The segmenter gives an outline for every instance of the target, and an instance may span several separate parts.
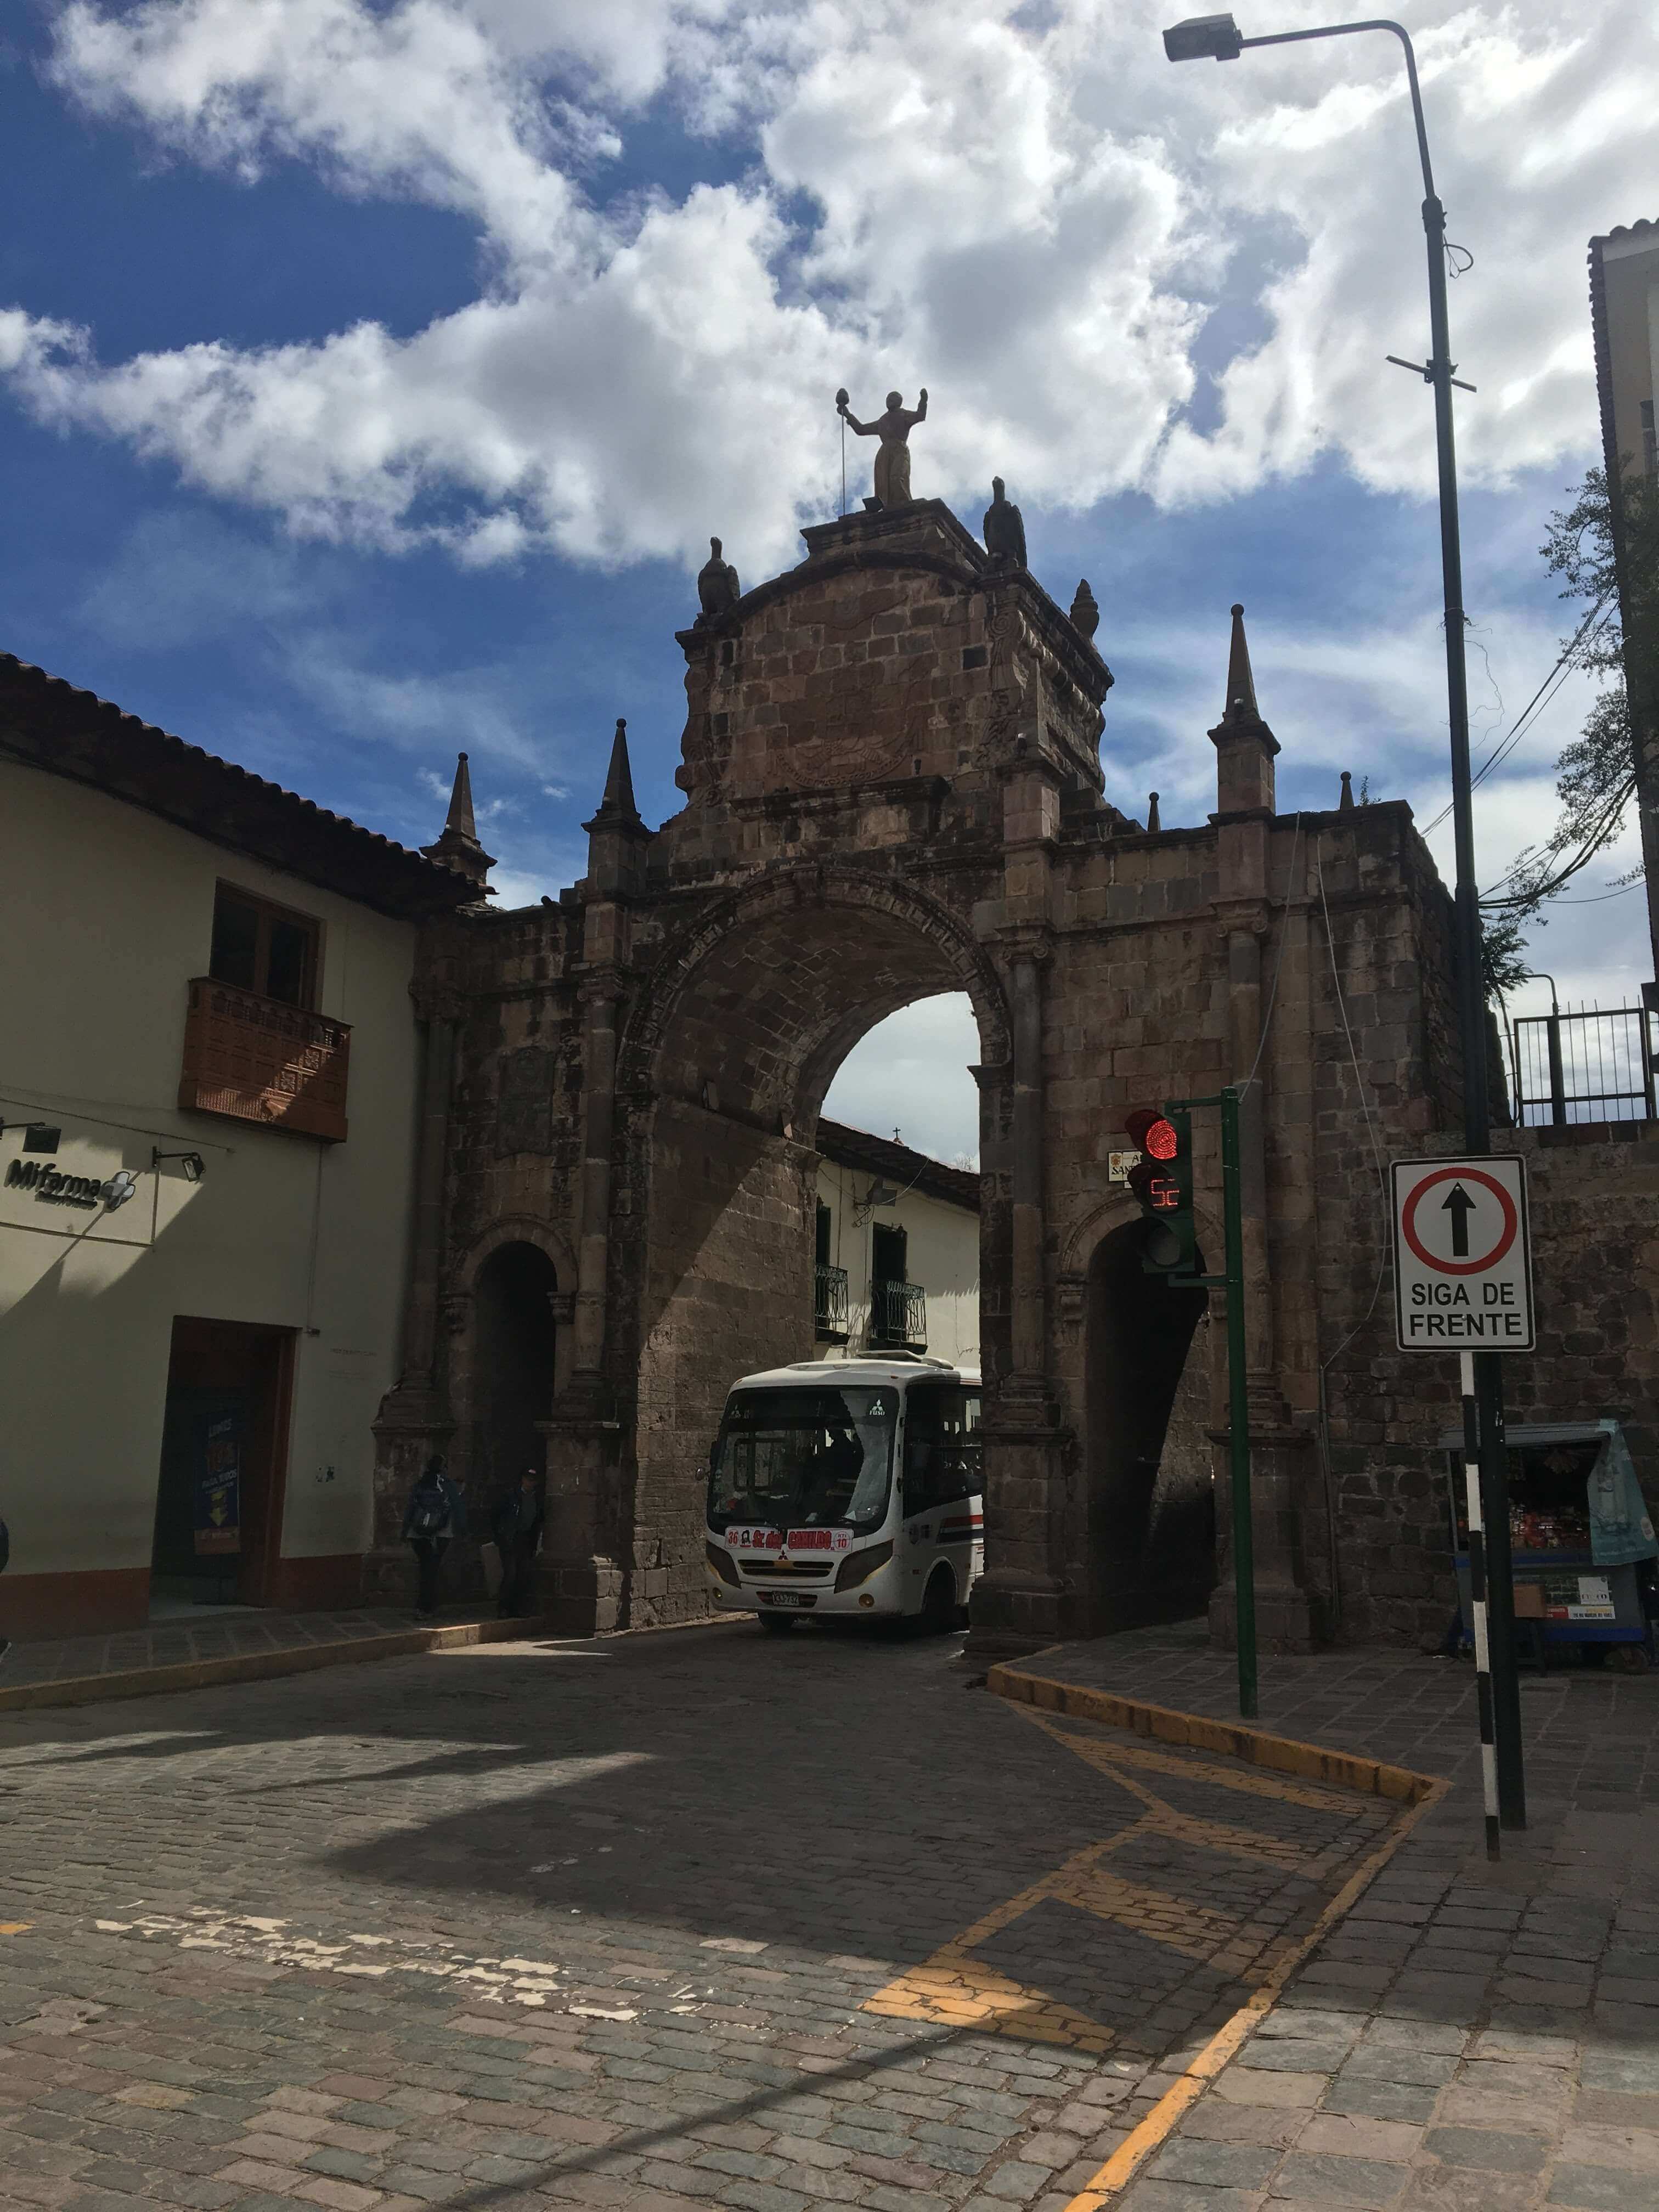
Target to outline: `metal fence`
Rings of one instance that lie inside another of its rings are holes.
[[[1654,1020],[1640,1006],[1604,1010],[1595,1006],[1513,1019],[1510,1026],[1512,1084],[1516,1121],[1521,1127],[1556,1126],[1608,1121],[1638,1121],[1656,1119]]]
[[[873,1282],[870,1336],[872,1346],[900,1347],[925,1351],[927,1345],[926,1291],[922,1286],[903,1282],[878,1279]]]
[[[817,1335],[845,1338],[848,1331],[849,1317],[848,1276],[846,1268],[819,1263],[815,1266],[815,1323]]]

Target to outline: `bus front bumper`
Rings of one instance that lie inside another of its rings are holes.
[[[793,1613],[806,1617],[865,1617],[899,1614],[903,1609],[902,1585],[894,1544],[860,1547],[821,1579],[775,1576],[761,1568],[746,1567],[711,1543],[708,1547],[708,1581],[715,1605],[724,1610]],[[867,1556],[877,1551],[884,1554],[878,1560]]]

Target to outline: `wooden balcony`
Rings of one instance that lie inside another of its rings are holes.
[[[349,1133],[346,1111],[350,1026],[205,976],[191,981],[179,1103],[182,1109],[214,1113],[329,1141],[343,1141]]]

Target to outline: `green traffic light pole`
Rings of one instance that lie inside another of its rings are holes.
[[[1452,391],[1471,388],[1453,375],[1447,302],[1445,210],[1435,190],[1414,53],[1408,33],[1398,23],[1382,18],[1245,39],[1230,14],[1189,19],[1164,30],[1164,41],[1169,60],[1235,60],[1247,49],[1380,31],[1398,38],[1403,50],[1423,179],[1422,218],[1426,236],[1431,354],[1428,362],[1395,364],[1416,369],[1434,390],[1437,439],[1455,863],[1455,909],[1459,1030],[1463,1059],[1465,1139],[1470,1154],[1484,1154],[1492,1149],[1481,945],[1474,843],[1465,641]],[[1506,1448],[1504,1444],[1501,1355],[1487,1351],[1474,1353],[1480,1485],[1487,1547],[1487,1590],[1498,1794],[1502,1826],[1526,1827],[1518,1679],[1516,1666]]]
[[[1215,1106],[1220,1109],[1224,1205],[1224,1272],[1220,1275],[1176,1275],[1169,1279],[1225,1291],[1229,1389],[1229,1444],[1239,1707],[1241,1718],[1255,1719],[1259,1708],[1254,1568],[1252,1489],[1248,1401],[1239,1121],[1241,1089],[1230,1085],[1215,1096],[1166,1103],[1166,1115]]]

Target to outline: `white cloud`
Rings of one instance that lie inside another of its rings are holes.
[[[822,1111],[830,1118],[884,1137],[897,1133],[911,1147],[954,1164],[964,1157],[976,1163],[979,1156],[978,1091],[968,1067],[980,1059],[980,1042],[970,1002],[964,994],[951,994],[919,1001],[876,1024],[842,1060],[826,1096]]]
[[[88,108],[233,176],[304,161],[346,192],[398,196],[459,211],[477,226],[489,278],[476,301],[404,339],[370,322],[287,346],[195,343],[100,366],[92,336],[17,308],[0,313],[0,372],[40,419],[120,439],[218,496],[276,510],[294,531],[387,548],[438,542],[473,564],[546,548],[606,564],[664,554],[696,567],[714,526],[750,578],[791,560],[796,522],[830,501],[839,462],[830,394],[844,381],[867,413],[887,387],[930,383],[933,414],[916,439],[915,483],[975,512],[994,469],[1026,501],[1081,507],[1132,486],[1176,505],[1231,495],[1335,453],[1367,485],[1424,493],[1433,471],[1428,394],[1382,356],[1425,349],[1419,191],[1397,48],[1383,36],[1253,53],[1231,66],[1168,67],[1156,34],[1168,0],[1060,0],[1040,15],[1011,0],[812,0],[781,11],[743,0],[145,0],[133,8],[72,0],[58,14],[55,80]],[[1521,469],[1587,455],[1595,435],[1582,255],[1587,235],[1633,216],[1659,70],[1659,28],[1635,0],[1570,12],[1562,0],[1481,0],[1425,22],[1419,42],[1441,189],[1476,268],[1453,292],[1455,349],[1480,395],[1460,407],[1466,477],[1499,484]],[[1201,435],[1183,420],[1206,318],[1240,238],[1288,239],[1279,263],[1233,273],[1257,299],[1267,336],[1220,373],[1218,427]],[[623,144],[649,170],[653,99],[671,102],[747,168],[741,180],[606,199],[607,160]],[[1317,20],[1312,0],[1286,0],[1284,21]]]

